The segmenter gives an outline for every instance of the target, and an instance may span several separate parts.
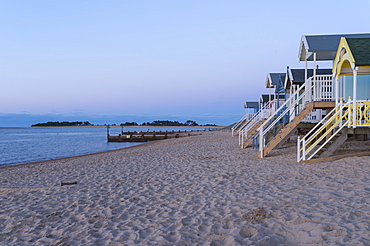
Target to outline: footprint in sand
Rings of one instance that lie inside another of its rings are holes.
[[[194,219],[190,217],[186,217],[181,220],[183,225],[186,226],[188,226],[194,223]]]
[[[234,223],[230,220],[227,220],[224,224],[223,228],[224,227],[226,229],[230,229],[234,227]]]
[[[166,236],[163,237],[168,241],[171,242],[175,242],[179,240],[180,240],[181,236],[179,232],[177,231],[173,232],[168,233]]]
[[[141,239],[145,239],[152,234],[153,230],[152,231],[149,227],[148,229],[139,230],[139,232],[138,232]]]
[[[93,227],[98,229],[103,227],[106,223],[105,224],[104,220],[99,220],[95,222],[93,226]]]
[[[326,231],[332,231],[336,229],[336,226],[330,225],[327,225],[323,226],[323,229]]]
[[[245,238],[249,238],[252,237],[258,233],[258,231],[256,229],[252,228],[244,228],[242,229],[241,229],[239,233],[241,237]]]
[[[300,217],[295,219],[292,221],[293,226],[294,225],[298,225],[303,223],[308,222],[311,220],[305,217]]]
[[[334,230],[327,233],[322,237],[326,240],[332,239],[330,238],[343,236],[347,233],[346,232],[340,229],[336,230]]]
[[[210,246],[222,246],[225,244],[221,241],[217,240],[212,240],[210,244]]]

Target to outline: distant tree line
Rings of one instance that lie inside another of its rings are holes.
[[[145,126],[198,126],[200,125],[196,122],[191,120],[187,120],[185,123],[181,123],[177,121],[161,120],[155,120],[157,121],[149,122],[145,122],[140,125]],[[120,126],[139,126],[139,124],[135,122],[127,122],[125,123],[121,123]]]
[[[188,120],[184,123],[180,123],[179,121],[159,120],[155,120],[157,121],[149,122],[145,122],[141,124],[141,126],[200,126],[198,123],[192,120]],[[65,121],[59,122],[60,121],[56,121],[54,122],[50,122],[33,124],[32,127],[56,126],[93,126],[95,125],[87,121],[82,122],[82,121],[69,122]],[[135,122],[124,122],[126,123],[121,123],[120,126],[140,126],[140,124],[139,124]],[[205,124],[207,125],[202,125],[205,126],[217,126],[214,124]],[[109,124],[112,126],[116,126],[116,124]],[[104,124],[105,126],[108,124]]]
[[[82,121],[69,122],[65,121],[61,122],[57,121],[55,122],[51,122],[41,123],[33,124],[32,127],[47,126],[92,126],[94,125],[87,121],[81,122]]]
[[[124,122],[126,123],[121,123],[120,126],[138,126],[138,123],[134,122]]]

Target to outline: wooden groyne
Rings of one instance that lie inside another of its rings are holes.
[[[167,139],[172,138],[186,137],[189,136],[200,135],[203,133],[200,133],[208,130],[188,130],[182,131],[178,130],[180,131],[146,131],[148,132],[140,131],[141,132],[133,131],[123,132],[117,136],[112,136],[108,135],[108,142],[146,142],[150,141]]]

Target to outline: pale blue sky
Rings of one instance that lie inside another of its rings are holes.
[[[103,1],[81,0],[77,1],[23,0],[0,1],[0,126],[17,126],[52,120],[89,120],[96,124],[115,123],[130,121],[142,122],[163,119],[185,121],[190,118],[202,124],[211,123],[227,125],[239,119],[244,114],[243,103],[247,100],[257,100],[260,94],[268,91],[264,87],[267,72],[285,72],[286,66],[302,67],[297,58],[300,39],[303,34],[357,33],[370,32],[369,1],[352,1],[347,4],[332,0],[292,1],[193,0],[181,1],[167,0]]]

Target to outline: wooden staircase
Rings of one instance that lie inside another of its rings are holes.
[[[320,150],[314,157],[317,158],[325,158],[331,156],[338,148],[340,146],[348,139],[348,128],[344,128],[329,141],[327,145]]]
[[[324,161],[335,160],[355,156],[366,156],[370,155],[370,152],[357,152],[346,154],[339,154],[334,156],[332,155],[348,138],[348,134],[359,135],[366,135],[370,134],[370,128],[366,128],[362,127],[358,128],[349,128],[345,127],[339,132],[324,146],[322,146],[323,143],[315,147],[312,151],[321,147],[321,148],[311,159],[298,161],[301,163],[310,163],[320,161]]]
[[[239,147],[246,148],[252,143],[253,139],[252,137],[255,135],[258,129],[266,120],[267,119],[263,119],[259,121],[249,130],[250,134],[250,135],[247,140],[244,141],[242,146]]]
[[[245,127],[250,121],[251,120],[243,120],[237,128],[233,131],[232,136],[236,136],[239,132],[239,131]]]
[[[288,124],[286,123],[277,123],[274,128],[273,130],[269,131],[266,135],[266,139],[267,143],[269,142],[273,139],[274,139],[277,134],[278,133]]]
[[[275,137],[270,140],[264,148],[263,151],[262,156],[264,157],[270,153],[273,149],[279,146],[285,142],[294,132],[294,131],[299,123],[313,110],[314,106],[314,102],[311,102],[305,105],[307,106],[290,122],[282,129],[277,133]]]

